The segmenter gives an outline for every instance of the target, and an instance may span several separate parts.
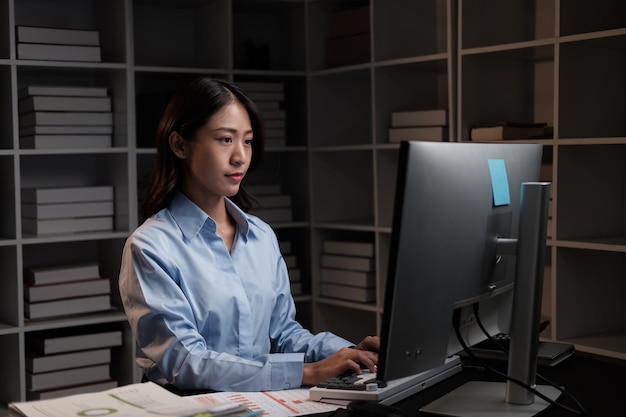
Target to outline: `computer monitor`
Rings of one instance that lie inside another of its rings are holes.
[[[453,319],[461,323],[463,336],[470,345],[486,338],[475,330],[472,305],[480,303],[480,316],[490,333],[511,332],[511,356],[519,345],[516,362],[526,380],[533,386],[539,323],[549,184],[538,183],[543,145],[512,143],[423,142],[401,142],[400,149],[388,273],[381,334],[381,349],[378,366],[378,379],[390,380],[440,367],[448,356],[461,350],[454,333]],[[489,384],[487,401],[501,402],[506,408],[517,401],[533,415],[535,408],[546,406],[525,389],[508,385],[500,391]],[[469,405],[464,403],[463,408],[478,408],[480,416],[482,394],[472,391]],[[545,387],[551,400],[559,396],[551,387]]]

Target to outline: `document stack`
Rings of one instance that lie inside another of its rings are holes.
[[[76,394],[99,391],[112,388],[118,385],[117,381],[111,378],[110,371],[113,346],[122,346],[122,332],[118,330],[98,332],[89,332],[82,329],[71,328],[64,331],[44,332],[28,335],[27,345],[31,350],[26,352],[26,369],[27,397],[28,401],[57,398]]]
[[[323,241],[321,263],[321,295],[326,297],[337,298],[364,303],[376,301],[375,267],[374,244],[369,242],[359,242],[332,240]]]
[[[101,277],[99,271],[99,266],[96,262],[87,264],[65,265],[31,268],[26,268],[24,275],[24,301],[25,316],[30,319],[45,319],[59,316],[74,315],[107,310],[111,309],[110,291],[111,283],[109,278]]]
[[[265,137],[265,147],[273,147],[286,146],[286,112],[283,108],[285,100],[285,88],[284,83],[274,82],[239,82],[237,83],[255,103],[259,110],[263,118]]]
[[[104,148],[112,146],[113,121],[111,98],[106,87],[53,86],[35,85],[30,85],[20,88],[18,96],[20,147],[28,149],[94,148]]]
[[[87,30],[30,26],[16,26],[17,54],[18,59],[33,60],[71,61],[92,62],[101,62],[101,49],[99,32],[94,30]]]
[[[67,187],[50,188],[46,187],[38,188],[22,188],[22,233],[38,235],[65,234],[100,231],[109,231],[113,229],[114,202],[114,186],[104,185],[102,186]]]
[[[252,194],[257,204],[249,213],[257,216],[268,223],[290,222],[293,220],[292,199],[290,195],[281,192],[280,185],[273,184],[263,185],[245,186],[246,190]]]
[[[289,277],[291,286],[291,292],[294,296],[298,295],[302,295],[303,291],[302,286],[301,276],[301,272],[298,264],[297,257],[292,248],[292,242],[287,240],[279,241],[280,250],[288,270]]]
[[[391,126],[389,130],[389,143],[398,143],[402,141],[448,141],[448,122],[447,124],[448,113],[446,109],[430,109],[428,110],[421,110],[393,112],[391,116]]]

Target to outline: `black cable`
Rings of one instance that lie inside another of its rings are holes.
[[[463,339],[460,332],[460,313],[459,309],[456,309],[453,315],[453,325],[457,339],[468,356],[476,362],[482,365],[486,369],[491,372],[530,391],[550,404],[560,408],[575,415],[588,417],[590,416],[583,411],[578,411],[563,405],[551,399],[542,393],[522,381],[507,375],[495,369],[474,355]]]
[[[584,416],[589,416],[587,412],[580,402],[570,393],[563,387],[558,385],[550,380],[544,377],[536,371],[535,376],[545,383],[548,384],[557,389],[563,394],[569,398],[573,402],[574,402]],[[487,330],[480,319],[479,310],[479,303],[474,303],[473,308],[474,314],[477,324],[486,337],[493,343],[499,347],[502,351],[508,355],[509,350],[495,339]]]

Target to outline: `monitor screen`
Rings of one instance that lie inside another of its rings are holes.
[[[484,317],[493,333],[507,329],[515,274],[515,257],[496,257],[496,238],[517,238],[521,183],[538,181],[542,156],[542,146],[538,144],[434,142],[402,142],[400,149],[388,272],[381,334],[382,342],[378,372],[379,378],[390,380],[425,371],[442,365],[448,355],[458,352],[461,347],[450,337],[453,310],[485,299]],[[470,343],[478,341],[475,337]]]

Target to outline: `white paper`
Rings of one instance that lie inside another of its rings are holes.
[[[194,400],[200,404],[211,404],[211,402],[233,402],[245,404],[250,411],[264,410],[262,417],[288,417],[327,412],[336,410],[340,406],[309,400],[309,389],[304,388],[279,391],[257,392],[223,392],[204,394],[187,397]]]
[[[105,416],[124,417],[187,416],[209,411],[212,403],[193,401],[188,397],[181,397],[172,393],[155,383],[149,382],[123,386],[100,392],[75,395],[49,400],[43,400],[9,404],[9,416],[48,417],[66,417],[70,416],[87,417],[96,417]]]

